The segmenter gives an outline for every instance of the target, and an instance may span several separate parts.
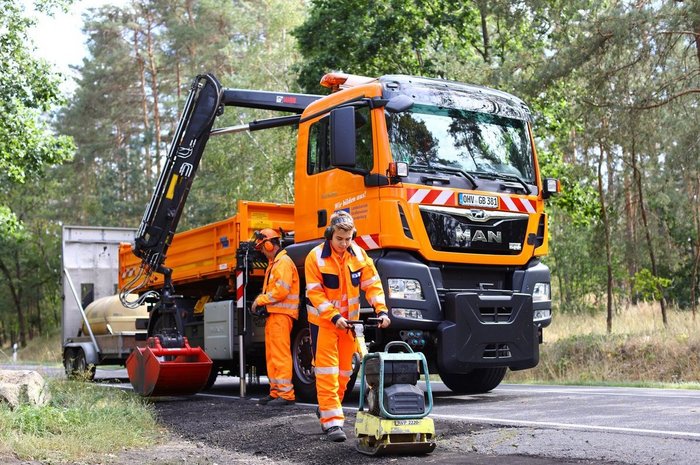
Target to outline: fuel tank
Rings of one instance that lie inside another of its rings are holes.
[[[148,318],[148,314],[146,304],[133,309],[127,308],[122,305],[118,295],[113,295],[98,299],[89,304],[85,310],[86,316],[94,335],[104,335],[124,333],[132,333],[137,332],[135,324],[136,319],[141,318]],[[82,334],[89,334],[84,322],[81,329]],[[135,300],[137,296],[131,296],[131,300]],[[144,329],[138,332],[145,332]]]

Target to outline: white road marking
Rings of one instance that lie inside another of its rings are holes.
[[[696,439],[700,439],[700,433],[674,431],[656,430],[633,428],[600,426],[596,425],[576,424],[520,420],[516,420],[496,418],[468,416],[437,414],[429,414],[433,418],[478,422],[495,424],[519,426],[548,427],[571,430],[586,430],[612,432],[619,432],[643,434],[667,436]]]

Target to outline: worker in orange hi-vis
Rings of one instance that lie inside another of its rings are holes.
[[[316,385],[319,407],[316,413],[329,440],[340,443],[348,438],[343,430],[344,416],[341,403],[352,372],[352,358],[357,346],[347,320],[358,320],[360,316],[360,290],[364,290],[366,299],[380,319],[379,328],[387,328],[390,323],[385,297],[380,278],[371,258],[353,240],[356,233],[352,216],[343,210],[331,215],[330,224],[324,233],[325,241],[311,250],[305,261],[307,312],[314,354]]]
[[[265,325],[265,342],[267,373],[270,385],[270,394],[258,401],[259,405],[280,406],[295,404],[295,396],[292,380],[292,361],[290,336],[294,320],[298,318],[299,296],[299,278],[297,269],[293,261],[281,247],[281,238],[278,232],[268,227],[256,233],[255,248],[263,253],[268,261],[262,292],[254,301],[251,307],[252,314],[261,314],[264,306],[268,315]]]

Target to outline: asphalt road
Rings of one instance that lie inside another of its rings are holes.
[[[490,393],[479,395],[454,395],[439,382],[432,383],[434,402],[431,416],[435,422],[439,445],[431,455],[415,463],[533,464],[567,464],[571,463],[652,465],[656,464],[695,465],[700,463],[700,390],[684,390],[572,386],[502,385]],[[245,399],[239,399],[239,384],[237,378],[220,377],[213,389],[200,395],[156,404],[166,421],[170,416],[181,419],[185,416],[177,413],[215,403],[217,410],[231,409],[255,416],[260,410],[255,410],[255,400],[266,393],[264,385],[248,385]],[[305,428],[316,428],[312,405],[299,403],[296,407],[277,414],[297,418],[303,413]],[[344,404],[347,418],[353,418],[358,404],[358,387]],[[125,372],[99,369],[96,377],[104,379],[125,378]],[[111,386],[128,387],[128,384],[109,382]],[[411,459],[403,459],[402,464],[414,463]]]
[[[431,383],[434,395],[434,405],[431,415],[438,431],[449,431],[459,425],[470,424],[476,426],[467,436],[467,451],[499,456],[529,456],[549,459],[548,463],[568,463],[573,460],[591,463],[622,463],[640,465],[664,464],[691,465],[700,464],[700,391],[693,390],[533,385],[501,385],[490,393],[479,395],[455,395],[439,382]],[[237,379],[224,379],[218,382],[208,395],[238,396],[239,386]],[[356,385],[355,393],[344,403],[348,412],[356,411],[359,393]],[[256,398],[256,391],[251,386],[247,397]],[[438,447],[433,454],[440,454],[440,441]]]

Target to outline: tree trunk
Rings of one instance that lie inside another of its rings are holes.
[[[606,152],[602,143],[599,143],[599,157],[597,170],[598,186],[598,191],[600,200],[601,214],[603,222],[606,258],[607,278],[607,316],[606,323],[607,333],[612,333],[613,307],[613,279],[612,260],[610,242],[610,229],[606,206],[605,193],[603,182],[603,176],[602,169]]]
[[[16,287],[14,282],[19,282],[19,280],[15,280],[6,264],[0,259],[0,270],[5,277],[8,288],[12,297],[12,300],[17,314],[19,330],[19,341],[22,348],[26,347],[27,338],[26,337],[26,320],[22,305],[22,295],[21,288]],[[19,278],[19,258],[16,252],[15,254],[15,265],[17,276]]]
[[[147,12],[147,28],[146,32],[148,59],[150,75],[150,82],[153,99],[153,112],[155,144],[157,169],[158,175],[160,174],[161,158],[161,126],[159,108],[159,97],[158,72],[154,50],[153,37],[153,17],[150,11]]]
[[[634,135],[632,138],[632,151],[631,155],[632,165],[635,176],[638,194],[641,217],[642,217],[645,235],[648,247],[652,269],[652,274],[655,280],[658,278],[655,254],[645,208],[642,184],[642,176],[641,169],[637,168],[636,157],[636,140]],[[667,312],[666,314],[665,300],[662,288],[658,288],[660,295],[660,304],[662,316],[662,320],[665,327],[668,327]],[[657,279],[656,285],[659,286]]]
[[[697,290],[699,286],[698,277],[698,272],[700,268],[700,207],[699,203],[700,195],[700,177],[696,176],[694,180],[690,180],[690,189],[688,189],[693,220],[695,236],[695,241],[693,245],[693,265],[690,284],[690,294],[692,317],[693,321],[696,320],[698,300],[696,289]]]
[[[490,50],[490,39],[488,30],[487,19],[487,2],[482,0],[478,2],[478,8],[480,13],[483,50],[482,57],[486,63],[491,63]]]
[[[134,51],[139,70],[140,82],[142,118],[145,133],[148,133],[150,128],[150,124],[147,100],[146,82],[146,78],[144,60],[139,50],[138,32],[135,28],[133,36],[133,43]],[[152,161],[150,153],[150,144],[144,144],[145,179],[148,180],[152,179]]]

